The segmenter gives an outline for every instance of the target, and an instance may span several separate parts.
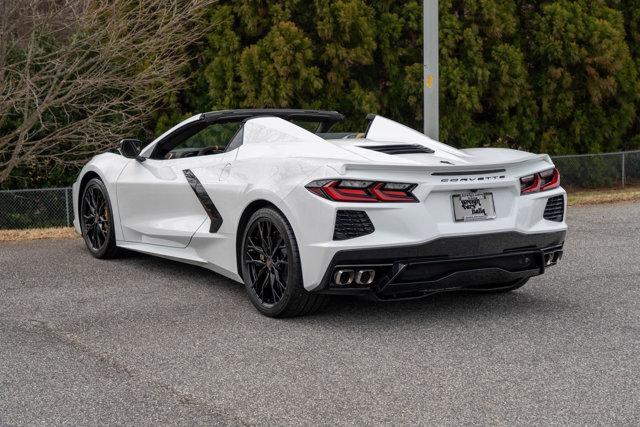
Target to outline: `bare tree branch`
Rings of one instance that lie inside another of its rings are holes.
[[[92,154],[112,148],[118,139],[139,129],[150,117],[155,108],[187,82],[181,71],[189,59],[188,47],[201,38],[209,26],[201,14],[214,0],[1,0],[0,5],[0,183],[6,181],[16,167],[32,165],[44,160],[64,166],[79,164]]]

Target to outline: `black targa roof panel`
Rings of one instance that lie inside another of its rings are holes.
[[[287,120],[303,120],[318,121],[321,125],[317,132],[326,132],[336,123],[344,120],[344,115],[336,111],[313,110],[299,109],[237,109],[233,110],[227,110],[203,113],[202,118],[209,123],[215,123],[236,122],[256,117],[265,116],[278,117]]]

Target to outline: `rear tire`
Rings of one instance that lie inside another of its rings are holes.
[[[484,285],[480,287],[476,287],[468,289],[468,291],[490,294],[499,294],[508,293],[518,289],[522,287],[527,284],[529,278],[525,278],[523,279],[519,279],[513,282],[497,284]]]
[[[119,251],[116,245],[112,209],[107,190],[103,182],[98,178],[93,178],[86,185],[81,196],[79,211],[81,232],[87,247],[92,256],[99,259],[108,259],[118,257]]]
[[[277,210],[268,207],[257,210],[250,218],[243,232],[240,254],[242,275],[249,298],[259,312],[268,317],[291,317],[311,314],[323,308],[329,299],[327,295],[309,293],[304,289],[300,259],[297,243],[292,228],[284,216]]]

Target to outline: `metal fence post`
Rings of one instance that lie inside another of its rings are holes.
[[[625,152],[622,152],[622,157],[621,155],[622,161],[622,180],[621,180],[623,189],[625,186],[626,180],[625,161]]]
[[[65,194],[66,212],[67,226],[70,226],[70,221],[69,202],[69,194],[68,196],[69,189],[65,189]]]

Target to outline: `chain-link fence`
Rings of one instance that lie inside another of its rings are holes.
[[[626,152],[557,156],[553,157],[554,162],[560,171],[562,185],[567,188],[586,188],[591,189],[620,187],[640,185],[640,151],[630,151]]]
[[[47,189],[21,190],[10,190],[0,191],[0,229],[14,229],[71,226],[73,219],[72,193],[71,188],[51,188]]]
[[[49,189],[21,190],[10,190],[0,191],[0,229],[12,229],[63,226],[71,226],[73,219],[72,195],[71,188],[51,188]],[[596,189],[640,185],[640,151],[615,153],[557,156],[552,158],[561,172],[561,181],[563,186],[570,189],[585,188]]]

